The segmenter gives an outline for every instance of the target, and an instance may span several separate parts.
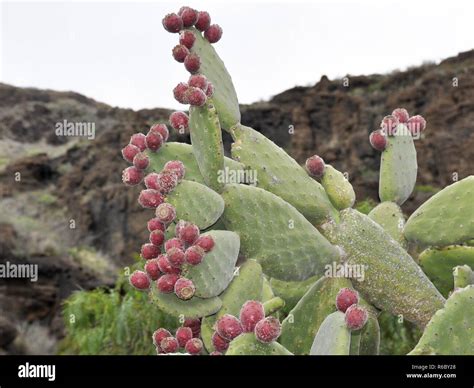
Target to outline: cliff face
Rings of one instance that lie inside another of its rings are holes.
[[[0,83],[0,263],[38,263],[39,281],[34,283],[26,279],[3,279],[0,283],[0,333],[4,334],[0,349],[11,353],[52,352],[56,338],[62,331],[59,315],[61,301],[74,290],[112,283],[117,270],[131,262],[131,258],[146,239],[146,221],[152,215],[139,207],[136,201],[140,188],[125,188],[121,182],[121,171],[127,164],[120,158],[120,150],[133,132],[144,131],[155,121],[165,121],[170,112],[162,109],[135,111],[111,107],[78,94],[20,88]],[[297,87],[279,94],[269,101],[242,107],[242,122],[262,132],[284,148],[301,163],[315,152],[339,169],[348,173],[359,199],[377,198],[377,182],[379,155],[369,147],[368,138],[370,131],[377,128],[382,117],[397,107],[406,107],[410,113],[423,115],[428,121],[426,137],[416,142],[419,164],[419,186],[404,208],[409,214],[437,188],[450,184],[455,173],[461,178],[473,173],[474,149],[474,50],[446,60],[438,65],[427,65],[387,75],[348,76],[346,80],[328,80],[325,76],[314,87]],[[62,121],[95,123],[95,139],[78,138],[55,135],[55,124]],[[187,137],[173,135],[171,140],[188,141]],[[44,339],[32,346],[31,337]]]

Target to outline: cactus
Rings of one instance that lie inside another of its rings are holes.
[[[411,194],[416,183],[417,165],[414,137],[425,129],[426,121],[420,116],[410,117],[405,109],[396,109],[369,138],[370,144],[382,154],[380,170],[379,195],[382,202],[367,216],[353,209],[356,194],[345,175],[316,155],[308,158],[304,168],[279,147],[260,133],[242,124],[236,91],[229,74],[213,46],[222,37],[222,28],[210,24],[209,14],[185,7],[179,13],[166,16],[162,24],[169,32],[180,32],[180,44],[173,51],[173,57],[191,73],[189,80],[178,84],[172,92],[178,102],[191,105],[188,114],[174,111],[169,120],[174,130],[190,130],[191,145],[168,142],[168,128],[163,122],[153,125],[147,135],[135,134],[122,152],[124,159],[134,165],[123,172],[124,183],[133,187],[143,180],[148,188],[139,195],[139,202],[147,209],[156,209],[156,217],[149,221],[150,242],[142,246],[145,271],[136,271],[130,277],[131,286],[148,293],[156,308],[185,321],[174,337],[169,331],[157,330],[153,336],[158,354],[182,351],[192,354],[261,355],[319,354],[379,354],[380,330],[377,318],[378,309],[401,316],[424,329],[423,337],[412,353],[474,353],[472,326],[467,318],[472,314],[472,279],[472,242],[474,238],[474,210],[470,202],[474,188],[474,177],[468,177],[444,189],[421,206],[406,222],[401,207]],[[231,159],[223,155],[222,129],[232,137]],[[446,302],[440,291],[447,297],[450,289],[445,281],[454,268],[456,290]],[[447,328],[456,333],[456,340],[448,344]],[[466,244],[449,248],[452,244]]]

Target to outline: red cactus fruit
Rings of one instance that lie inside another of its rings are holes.
[[[181,277],[175,284],[174,290],[177,297],[182,300],[187,300],[191,299],[194,295],[196,290],[193,282],[187,278]]]
[[[397,119],[399,123],[407,123],[409,118],[409,114],[407,110],[403,108],[397,108],[392,112],[392,116],[393,116]]]
[[[187,222],[180,228],[178,237],[184,244],[191,245],[198,239],[200,233],[199,228],[195,225],[189,222]]]
[[[197,338],[198,337],[199,337],[201,329],[201,320],[198,318],[185,318],[183,325],[183,327],[190,327],[193,332],[193,337]]]
[[[194,244],[200,247],[205,251],[203,252],[209,252],[213,249],[214,245],[215,244],[213,239],[212,236],[208,235],[204,235],[199,237]]]
[[[176,210],[174,206],[168,203],[163,203],[158,206],[156,210],[156,216],[162,223],[167,224],[171,223],[176,217]]]
[[[163,244],[165,239],[164,232],[160,230],[155,230],[151,232],[149,236],[149,241],[154,245],[158,247],[161,247]]]
[[[199,88],[189,87],[186,93],[186,98],[190,105],[195,106],[202,106],[206,103],[207,99],[207,97],[205,93],[200,89]]]
[[[208,29],[210,25],[211,21],[211,19],[209,13],[205,11],[202,11],[198,12],[198,17],[196,22],[195,23],[195,28],[202,32]]]
[[[167,274],[174,274],[179,275],[182,271],[178,268],[173,267],[170,263],[167,256],[162,254],[158,256],[157,261],[158,259],[158,265],[161,272]]]
[[[150,260],[156,258],[160,255],[160,248],[156,245],[149,243],[147,243],[142,245],[141,250],[141,257],[146,260]]]
[[[183,22],[182,17],[174,13],[170,13],[163,18],[162,22],[163,26],[168,32],[173,33],[178,33],[183,27]]]
[[[159,179],[159,174],[154,172],[147,175],[146,175],[144,179],[144,183],[147,189],[158,190],[160,189],[159,184],[158,177]]]
[[[344,312],[351,306],[358,303],[359,299],[359,297],[358,292],[352,289],[348,288],[342,288],[338,293],[336,299],[336,306],[339,311]]]
[[[146,144],[148,148],[149,149],[154,152],[158,151],[160,149],[164,142],[162,135],[156,132],[150,130],[147,134],[146,137]]]
[[[146,273],[142,271],[135,271],[130,275],[129,280],[130,284],[135,288],[139,290],[144,290],[149,289],[150,285],[150,280]]]
[[[245,302],[240,311],[240,315],[239,316],[244,333],[245,332],[253,332],[257,323],[265,318],[265,313],[264,309],[263,304],[257,301],[252,300]]]
[[[385,132],[382,130],[378,130],[374,131],[370,134],[369,139],[371,145],[375,150],[380,151],[384,151],[387,145],[387,138]]]
[[[179,345],[177,339],[173,337],[170,336],[163,339],[160,343],[160,349],[165,353],[175,353],[179,349]]]
[[[356,304],[354,304],[347,309],[345,313],[345,321],[348,328],[353,331],[359,330],[363,328],[366,323],[368,319],[368,314],[367,310],[363,307]]]
[[[148,261],[147,261],[144,267],[145,271],[149,277],[150,279],[155,281],[160,277],[161,273],[161,272],[158,265],[158,259],[152,259]]]
[[[122,175],[122,179],[123,183],[127,185],[132,186],[139,184],[142,180],[144,175],[142,171],[133,166],[131,166],[123,170]]]
[[[243,332],[243,330],[240,321],[236,317],[229,314],[226,314],[220,318],[217,322],[216,326],[217,332],[220,336],[229,341],[231,341]]]
[[[407,121],[407,126],[410,132],[413,136],[419,136],[419,134],[425,130],[426,126],[426,121],[421,115],[417,115],[409,118],[408,123]]]
[[[143,152],[139,152],[141,153],[136,154],[133,160],[133,164],[137,169],[144,170],[148,167],[149,163],[149,159],[147,155]]]
[[[172,55],[175,60],[180,63],[184,63],[186,58],[190,53],[189,49],[185,46],[181,44],[180,45],[176,45],[172,50]]]
[[[131,144],[139,148],[142,152],[146,150],[147,146],[146,147],[145,135],[142,133],[136,133],[131,136],[130,143]]]
[[[200,74],[194,74],[196,75],[191,75],[188,81],[188,85],[191,87],[195,87],[200,89],[205,92],[207,91],[208,85],[208,81],[206,77],[204,75]]]
[[[198,11],[190,7],[186,6],[185,6],[179,10],[178,15],[180,15],[182,19],[184,28],[185,27],[190,27],[192,26],[197,22],[198,18]]]
[[[180,33],[179,43],[189,49],[191,49],[194,43],[196,38],[193,32],[188,30],[185,30]]]
[[[167,257],[169,262],[173,267],[178,268],[179,268],[184,264],[185,260],[185,256],[184,251],[178,248],[172,248],[167,251]]]
[[[170,337],[172,336],[170,332],[167,330],[163,328],[158,328],[153,334],[152,339],[153,337],[153,342],[155,346],[160,347],[161,341],[165,338]]]
[[[157,285],[158,290],[163,293],[173,293],[175,284],[179,278],[179,274],[165,274],[159,278],[156,283]]]
[[[141,206],[145,208],[155,208],[165,201],[162,195],[159,191],[151,189],[145,189],[147,190],[142,190],[139,196],[138,201]]]
[[[189,102],[186,97],[186,93],[189,87],[187,83],[181,82],[173,89],[173,94],[175,99],[182,104],[188,104]]]
[[[154,124],[150,129],[151,132],[159,133],[162,137],[164,143],[165,142],[168,140],[169,136],[169,131],[166,125],[167,124],[160,123],[156,123],[158,124]]]
[[[281,325],[278,319],[274,317],[270,316],[264,319],[263,319],[256,324],[255,329],[255,333],[257,340],[263,343],[269,343],[274,341],[280,336],[281,330]]]
[[[172,128],[181,132],[182,132],[187,129],[188,129],[189,121],[189,117],[183,112],[179,111],[175,111],[170,115],[169,120],[170,124]]]
[[[208,82],[208,86],[206,91],[206,95],[209,99],[210,98],[213,96],[214,92],[214,87],[212,83],[210,82]]]
[[[381,124],[381,128],[387,135],[392,136],[396,133],[396,130],[399,123],[399,118],[393,115],[388,115],[383,118]]]
[[[217,42],[221,39],[223,31],[221,27],[217,24],[212,24],[214,25],[209,26],[209,28],[205,30],[204,35],[205,38],[212,44]]]
[[[193,245],[186,249],[185,254],[185,260],[188,264],[193,265],[197,265],[201,263],[205,252],[202,248],[196,245]]]
[[[306,161],[305,165],[307,170],[311,176],[316,177],[321,177],[324,173],[325,167],[325,163],[323,159],[317,155],[314,155],[309,158]]]
[[[229,341],[220,336],[217,332],[214,332],[211,339],[212,341],[212,343],[215,349],[220,352],[224,352],[228,349],[229,345]]]
[[[193,334],[191,328],[187,327],[181,327],[177,329],[176,334],[175,336],[177,340],[180,347],[184,348],[186,344],[189,340],[193,338]]]
[[[158,175],[157,179],[157,183],[159,187],[160,192],[164,194],[169,194],[177,186],[178,182],[177,176],[173,173],[167,172],[168,171],[163,171]]]
[[[180,239],[176,238],[172,238],[168,240],[165,243],[164,248],[165,246],[165,250],[167,253],[170,249],[174,248],[177,248],[183,250],[184,250],[184,245],[182,241]]]
[[[184,65],[187,71],[191,73],[195,73],[199,71],[200,66],[201,62],[200,57],[195,53],[190,53],[185,57],[184,61]],[[183,47],[187,50],[187,49],[184,45]]]
[[[173,161],[169,161],[164,165],[163,170],[165,172],[171,172],[175,174],[178,179],[179,180],[183,179],[185,175],[185,167],[183,163],[181,161],[177,160],[171,160]]]
[[[157,218],[151,218],[147,223],[147,227],[149,232],[151,232],[155,230],[160,230],[164,232],[166,228],[166,226]]]
[[[186,343],[185,348],[186,352],[192,355],[195,355],[200,354],[203,348],[203,341],[198,338],[192,338]]]
[[[140,152],[140,149],[136,146],[132,144],[128,144],[128,145],[124,147],[121,151],[123,159],[127,161],[128,162],[132,163],[135,156],[136,155]]]

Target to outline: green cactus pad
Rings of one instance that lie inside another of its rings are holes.
[[[240,244],[239,237],[236,233],[228,231],[219,231],[215,230],[201,235],[210,235],[214,239],[215,245],[210,253],[206,253],[201,263],[195,266],[186,266],[182,275],[193,281],[196,288],[196,296],[203,298],[208,298],[216,296],[225,290],[232,279],[234,272],[236,262],[238,257]]]
[[[272,288],[269,281],[266,277],[264,277],[263,282],[262,293],[260,299],[263,303],[264,302],[268,301],[274,298],[275,296],[273,292]]]
[[[397,129],[398,134],[387,138],[388,142],[386,148],[382,153],[380,169],[379,190],[379,196],[382,202],[387,201],[395,202],[400,205],[406,201],[412,192],[415,186],[417,174],[417,162],[416,151],[412,136],[404,125],[400,124]]]
[[[218,116],[211,99],[203,107],[190,107],[190,119],[189,123],[192,147],[200,171],[207,186],[216,191],[220,192],[224,186],[225,182],[221,175],[224,171],[224,152],[222,138],[222,134]]]
[[[339,260],[340,254],[339,250],[328,242],[294,207],[275,195],[259,188],[241,185],[227,185],[222,193],[225,203],[225,209],[222,219],[228,230],[233,230],[239,234],[241,241],[241,252],[244,256],[255,258],[262,265],[265,275],[288,281],[304,280],[314,275],[323,273],[325,265]]]
[[[301,212],[309,221],[315,224],[319,224],[329,217],[337,219],[337,213],[321,185],[310,177],[303,168],[282,149],[258,132],[248,127],[238,125],[232,129],[234,141],[232,148],[232,155],[234,159],[244,164],[246,168],[256,172],[258,186],[273,193],[288,202]]]
[[[232,341],[226,353],[226,356],[243,355],[279,356],[289,355],[293,354],[290,352],[277,342],[266,343],[262,343],[258,341],[253,333],[246,333],[242,334]]]
[[[369,219],[370,218],[382,227],[394,240],[398,242],[404,247],[406,246],[406,242],[403,235],[403,228],[405,224],[405,219],[402,211],[400,207],[396,203],[392,202],[382,202],[373,209],[368,215]]]
[[[361,330],[356,330],[358,331],[353,331],[351,332],[350,349],[349,354],[352,355],[359,355],[360,350],[361,338]]]
[[[420,254],[418,260],[423,270],[436,286],[441,293],[446,297],[453,288],[453,271],[454,267],[465,264],[474,267],[474,247],[466,246],[456,245],[437,249],[435,248],[431,248],[427,249]]]
[[[474,286],[469,286],[453,293],[447,301],[445,306],[434,315],[425,329],[421,338],[416,346],[409,354],[414,355],[433,354],[431,355],[474,355]]]
[[[463,288],[469,285],[474,285],[474,271],[467,265],[462,265],[464,266],[459,266],[455,267],[453,271],[454,283],[454,289]]]
[[[201,336],[207,350],[212,353],[213,349],[211,338],[214,331],[213,327],[219,318],[226,314],[230,314],[238,317],[241,308],[244,303],[249,300],[259,300],[262,294],[263,280],[263,275],[261,266],[254,260],[247,260],[239,269],[228,287],[220,296],[222,303],[222,307],[217,314],[204,318],[201,325]]]
[[[321,179],[321,183],[325,190],[331,202],[336,208],[340,210],[351,207],[354,205],[356,197],[354,190],[351,184],[342,173],[330,165],[326,165],[325,168],[324,173]]]
[[[310,355],[349,355],[351,342],[351,333],[347,328],[345,321],[345,314],[339,311],[336,311],[327,316],[322,323],[315,337],[310,350]]]
[[[170,142],[163,145],[158,152],[146,151],[150,161],[150,164],[147,170],[147,173],[154,172],[159,173],[167,162],[171,160],[179,160],[184,164],[186,172],[185,175],[186,180],[205,184],[204,179],[200,172],[196,159],[193,152],[193,147],[187,143]],[[243,183],[245,179],[244,165],[228,157],[224,157],[224,166],[226,174],[237,183]]]
[[[215,223],[222,215],[224,208],[224,202],[221,196],[217,193],[204,185],[191,181],[183,180],[178,185],[165,199],[176,208],[177,219],[189,221],[195,224],[201,229],[206,229]]]
[[[286,316],[295,307],[298,302],[309,289],[319,280],[320,276],[317,275],[300,282],[288,282],[280,280],[273,278],[270,279],[270,284],[275,295],[282,298],[285,302],[285,306],[282,308],[281,312]]]
[[[335,302],[337,294],[341,288],[348,287],[352,288],[350,280],[343,278],[335,278],[323,277],[316,282],[305,294],[285,319],[282,323],[282,333],[280,337],[280,343],[293,353],[300,355],[309,354],[312,346],[313,340],[321,325],[327,316],[336,310]]]
[[[361,329],[360,338],[359,351],[359,355],[379,355],[380,339],[380,329],[379,324],[377,318],[373,314],[369,314],[369,318],[365,326]]]
[[[205,75],[209,81],[213,84],[214,88],[213,98],[219,117],[223,129],[228,130],[239,122],[241,117],[237,95],[231,78],[223,62],[216,52],[214,48],[202,35],[197,29],[191,28],[196,38],[190,52],[196,53],[200,58],[201,63],[199,73]]]
[[[219,297],[203,299],[195,296],[191,299],[186,301],[181,300],[173,293],[166,294],[158,291],[156,286],[153,286],[150,295],[151,301],[162,311],[174,317],[179,318],[183,317],[190,318],[198,318],[208,316],[214,314],[221,309],[222,303]]]
[[[273,315],[277,313],[278,311],[284,307],[285,303],[285,302],[282,298],[278,297],[274,297],[274,298],[264,301],[262,300],[265,313],[265,316]]]
[[[408,220],[404,229],[404,234],[407,240],[417,243],[424,246],[446,246],[461,243],[474,238],[474,208],[473,204],[474,192],[474,176],[470,176],[445,188],[433,196],[415,211]]]
[[[382,310],[386,310],[395,315],[402,314],[404,318],[421,326],[426,325],[435,312],[444,305],[445,300],[408,253],[377,224],[368,217],[353,209],[341,210],[341,221],[339,225],[332,222],[323,225],[324,234],[332,243],[340,245],[347,254],[347,264],[354,268],[365,268],[364,281],[354,281],[353,286],[364,296],[366,300]]]

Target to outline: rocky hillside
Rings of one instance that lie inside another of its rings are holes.
[[[122,186],[120,173],[127,164],[120,158],[120,149],[135,131],[145,131],[153,122],[166,119],[170,112],[160,109],[134,111],[111,107],[75,93],[20,88],[0,83],[0,263],[39,263],[39,278],[37,282],[21,279],[0,279],[0,352],[15,353],[43,353],[54,352],[56,341],[63,331],[59,313],[61,301],[74,290],[112,284],[117,272],[129,263],[146,236],[145,226],[150,214],[141,210],[136,202],[139,188],[129,189]],[[346,79],[330,80],[324,77],[313,87],[297,87],[279,94],[269,101],[242,107],[242,122],[259,130],[283,147],[301,163],[310,155],[317,153],[339,169],[348,172],[360,200],[377,197],[378,154],[368,145],[368,133],[377,127],[382,117],[398,106],[406,107],[410,112],[424,115],[428,122],[426,137],[417,141],[420,169],[417,189],[404,208],[408,214],[434,192],[452,181],[452,174],[457,173],[461,178],[474,172],[474,50],[444,61],[386,75],[350,76]],[[55,124],[62,121],[95,123],[96,135],[94,139],[56,136]],[[188,141],[184,135],[178,141]]]

